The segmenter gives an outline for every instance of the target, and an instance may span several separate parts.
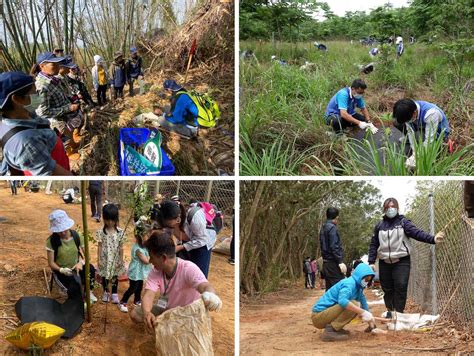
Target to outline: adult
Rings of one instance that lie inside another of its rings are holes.
[[[323,270],[323,260],[322,256],[317,259],[317,266],[319,274],[319,288],[321,289],[325,289],[325,280]]]
[[[81,71],[78,65],[74,64],[65,78],[68,83],[73,90],[74,93],[76,93],[79,99],[86,104],[92,107],[96,105],[93,100],[87,89],[86,85],[84,83],[81,75]]]
[[[146,328],[151,331],[155,328],[156,317],[163,312],[174,308],[187,306],[200,298],[202,298],[208,310],[215,311],[219,310],[223,304],[214,289],[202,272],[194,263],[176,257],[175,247],[175,243],[169,231],[162,230],[153,232],[153,233],[143,246],[149,250],[150,261],[154,267],[149,274],[145,284],[145,291],[142,300],[142,305],[134,308],[130,314],[131,319],[138,323],[145,323]],[[157,303],[153,305],[154,298],[157,292],[160,296]]]
[[[79,192],[80,191],[78,187],[76,186],[77,187],[70,188],[65,191],[63,195],[63,199],[64,203],[69,204],[74,203],[78,201],[78,199],[76,196]]]
[[[343,263],[344,253],[341,240],[337,229],[337,225],[339,217],[339,209],[330,206],[326,211],[327,220],[322,226],[320,232],[320,245],[323,262],[323,272],[326,283],[326,291],[328,291],[331,287],[344,278],[344,276],[347,271],[347,266]]]
[[[401,41],[397,44],[397,56],[398,58],[401,57],[404,52],[404,45],[403,40],[399,40]]]
[[[353,274],[348,278],[341,280],[323,295],[314,305],[312,309],[312,321],[314,326],[319,329],[324,329],[322,336],[322,341],[337,341],[349,339],[348,331],[343,330],[344,326],[350,323],[355,317],[360,316],[362,320],[368,323],[370,328],[375,328],[374,316],[369,312],[369,307],[363,292],[366,287],[370,285],[375,274],[367,264],[362,263],[355,269]],[[360,301],[360,308],[358,305]]]
[[[399,205],[396,199],[392,198],[387,198],[383,204],[383,219],[375,226],[369,249],[368,263],[375,272],[375,264],[377,257],[379,260],[379,276],[381,285],[384,292],[384,300],[388,313],[387,317],[391,318],[391,312],[396,311],[402,313],[405,308],[410,271],[411,247],[409,237],[419,241],[432,244],[438,244],[444,239],[445,235],[443,232],[439,232],[434,236],[418,228],[408,219],[399,213]]]
[[[109,69],[111,85],[111,89],[113,90],[113,97],[115,101],[118,98],[123,98],[124,94],[123,93],[123,89],[127,79],[127,75],[125,63],[122,52],[119,51],[114,54],[114,60],[111,65]]]
[[[316,288],[316,283],[315,285],[316,280],[317,266],[316,258],[314,257],[313,257],[310,262],[311,272],[311,279],[312,289]]]
[[[311,282],[311,272],[310,257],[306,257],[303,262],[303,272],[305,276],[305,289],[311,288],[312,290],[313,288],[313,286]]]
[[[93,56],[95,64],[92,69],[92,76],[93,86],[95,91],[97,95],[97,101],[99,106],[104,106],[107,102],[106,93],[109,82],[109,75],[105,64],[101,56],[97,55]]]
[[[47,238],[46,245],[48,263],[52,271],[54,280],[61,288],[66,290],[69,298],[83,298],[83,291],[80,285],[84,286],[85,293],[85,271],[84,238],[71,228],[76,224],[63,210],[54,210],[49,216],[49,229],[52,234]],[[92,292],[94,284],[95,269],[93,265],[90,265],[90,298],[92,302],[98,301]]]
[[[10,183],[11,193],[12,195],[16,195],[18,194],[17,189],[17,187],[18,181],[14,180],[10,180],[9,183]]]
[[[377,47],[373,47],[369,52],[369,55],[372,57],[374,57],[378,55],[379,53],[379,49]]]
[[[393,125],[404,134],[408,136],[408,141],[410,144],[412,154],[407,160],[406,165],[409,167],[416,167],[416,161],[414,153],[415,149],[415,142],[419,136],[423,136],[423,143],[425,146],[430,144],[436,139],[442,136],[444,142],[448,142],[449,138],[450,128],[446,114],[437,105],[423,101],[417,101],[410,99],[400,99],[395,104],[393,108]]]
[[[53,49],[53,53],[58,57],[64,57],[64,49],[60,47],[57,47]]]
[[[89,192],[91,208],[92,218],[99,222],[101,221],[102,203],[103,185],[102,181],[96,180],[90,180],[88,188]]]
[[[34,110],[40,99],[36,93],[35,83],[32,77],[21,72],[5,72],[0,74],[0,110],[1,114],[0,133],[0,146],[3,150],[3,157],[0,167],[0,175],[5,175],[9,172],[13,175],[71,175],[68,159],[61,138],[51,128],[48,120],[37,115]]]
[[[134,96],[134,81],[138,81],[140,88],[139,95],[144,94],[144,84],[143,80],[144,76],[142,65],[142,58],[138,54],[137,47],[132,47],[130,50],[130,57],[127,62],[126,65],[127,78],[129,86],[129,94],[131,97]]]
[[[331,126],[337,134],[341,134],[344,129],[348,127],[358,127],[363,130],[369,128],[374,134],[378,131],[371,122],[370,117],[363,96],[367,87],[366,83],[361,79],[355,79],[352,83],[350,87],[343,88],[336,93],[331,99],[326,109],[325,116],[326,124]],[[361,110],[362,114],[356,113],[356,107]]]

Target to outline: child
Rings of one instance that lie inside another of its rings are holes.
[[[123,259],[123,253],[124,233],[123,229],[118,228],[119,218],[119,211],[117,206],[113,204],[108,204],[103,207],[102,214],[104,223],[104,227],[96,232],[96,239],[98,243],[98,253],[99,273],[102,278],[102,285],[104,289],[103,302],[109,302],[110,298],[115,305],[119,303],[117,291],[118,291],[118,276],[123,274],[125,270]],[[108,292],[108,282],[112,280],[112,291],[111,298]]]
[[[151,269],[148,250],[144,246],[143,236],[138,233],[135,235],[136,243],[132,246],[131,255],[132,258],[128,269],[129,287],[121,299],[119,306],[120,311],[124,312],[128,312],[127,304],[131,295],[134,294],[134,305],[137,306],[141,305],[141,294],[143,286],[143,282],[147,277]]]

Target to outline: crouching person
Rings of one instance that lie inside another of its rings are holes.
[[[375,275],[371,268],[366,264],[360,263],[353,272],[351,276],[340,281],[328,290],[317,302],[312,309],[312,321],[314,326],[319,329],[324,329],[322,336],[322,341],[335,341],[348,339],[348,331],[342,329],[346,325],[357,316],[361,317],[363,321],[367,322],[372,329],[375,325],[373,316],[368,310],[368,305],[365,297],[363,291],[372,281]],[[360,301],[360,307],[355,304]]]
[[[198,267],[193,263],[176,257],[175,248],[175,243],[170,233],[166,230],[160,230],[153,233],[144,245],[149,250],[150,261],[154,267],[149,274],[145,286],[145,290],[142,300],[142,304],[134,309],[130,314],[131,319],[138,323],[145,323],[145,327],[150,331],[154,331],[156,317],[165,311],[179,306],[183,307],[189,305],[201,297],[209,311],[216,311],[220,309],[222,305],[220,298],[215,294],[215,290]],[[159,296],[156,304],[153,303],[157,292]]]

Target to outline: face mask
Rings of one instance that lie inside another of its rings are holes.
[[[361,94],[354,94],[354,96],[353,94],[354,98],[359,99],[363,98],[363,95]]]
[[[398,212],[398,209],[391,207],[392,208],[388,208],[385,215],[389,218],[392,218],[396,216]]]
[[[26,110],[32,113],[35,111],[42,102],[40,96],[37,94],[31,94],[30,97],[30,104],[24,106]]]
[[[362,280],[361,283],[360,282],[362,288],[366,288],[368,285],[368,283],[364,280]]]

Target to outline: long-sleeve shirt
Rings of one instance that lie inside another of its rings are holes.
[[[190,223],[186,221],[184,226],[184,230],[190,241],[183,244],[186,250],[188,251],[202,247],[207,246],[208,251],[214,246],[216,239],[216,234],[215,230],[207,229],[207,223],[204,211],[200,208],[194,215]]]
[[[338,233],[336,225],[332,221],[328,220],[323,225],[320,232],[320,239],[321,253],[324,261],[334,261],[339,264],[343,262],[344,252],[342,246],[341,240]]]
[[[66,115],[71,112],[71,102],[63,90],[58,78],[51,77],[41,72],[36,76],[36,89],[41,100],[41,103],[36,110],[36,114],[39,116],[50,120],[54,127],[54,121],[66,121],[67,119]]]

